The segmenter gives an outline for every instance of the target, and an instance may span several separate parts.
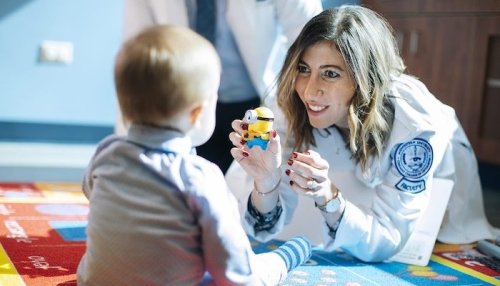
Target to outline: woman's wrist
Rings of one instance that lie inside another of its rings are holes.
[[[335,199],[338,197],[339,191],[337,187],[333,184],[331,184],[330,187],[330,191],[326,193],[326,195],[318,198],[315,202],[317,206],[324,206],[330,202],[330,201]]]
[[[281,181],[281,178],[280,169],[278,169],[270,175],[263,179],[258,179],[254,180],[254,185],[255,191],[259,194],[269,194],[275,192],[279,186]]]
[[[254,185],[255,191],[258,195],[259,196],[264,197],[270,195],[278,190],[278,188],[281,182],[281,177],[278,182],[275,185],[270,191],[262,192],[257,189]]]
[[[279,197],[279,188],[281,181],[281,176],[278,171],[269,176],[266,180],[254,181],[254,190],[251,195],[251,199],[254,206],[258,211],[262,213],[266,213],[274,209],[278,203]]]
[[[338,204],[338,208],[334,211],[330,212],[326,211],[321,211],[322,216],[324,217],[327,224],[331,229],[337,229],[340,221],[341,220],[346,208],[347,204],[345,200],[342,196],[340,192],[338,192],[337,197],[333,199],[329,202],[327,202],[327,204],[332,202],[333,200],[337,200],[334,204]]]

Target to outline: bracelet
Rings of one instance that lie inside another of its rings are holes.
[[[281,176],[278,182],[273,188],[271,191],[266,192],[262,192],[258,191],[255,185],[255,181],[254,184],[254,189],[258,196],[263,197],[264,197],[276,191],[277,189],[278,191],[278,188],[281,182]]]
[[[279,219],[282,212],[282,208],[281,203],[279,197],[276,206],[274,209],[266,213],[260,213],[253,204],[251,195],[247,203],[247,212],[245,218],[248,223],[253,226],[255,233],[262,231],[267,231],[273,228]]]

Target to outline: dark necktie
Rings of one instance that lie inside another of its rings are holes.
[[[210,41],[211,43],[215,43],[215,37],[216,15],[216,7],[215,0],[197,0],[196,15],[196,31]]]

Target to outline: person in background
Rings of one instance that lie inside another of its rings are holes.
[[[118,100],[123,115],[131,124],[127,136],[110,135],[99,144],[86,172],[82,189],[90,201],[86,250],[77,270],[78,285],[199,285],[205,283],[219,285],[276,285],[286,277],[287,272],[309,259],[311,250],[309,242],[301,237],[294,238],[271,252],[257,255],[253,252],[248,238],[241,225],[236,201],[226,184],[218,166],[192,153],[193,147],[203,143],[211,136],[215,125],[215,108],[220,77],[220,62],[214,47],[205,39],[188,28],[172,26],[153,26],[127,41],[118,54],[115,67],[115,83]]]
[[[288,131],[284,139],[275,132],[266,151],[256,148],[249,149],[241,135],[248,126],[241,120],[234,120],[232,125],[235,131],[229,135],[235,147],[231,151],[235,160],[253,180],[246,188],[241,180],[234,180],[239,174],[236,168],[225,175],[231,188],[237,191],[245,228],[249,234],[261,240],[275,238],[286,226],[309,217],[307,225],[322,229],[325,249],[340,249],[364,261],[380,261],[390,258],[401,250],[414,230],[416,223],[428,205],[431,192],[441,192],[433,187],[434,181],[447,180],[453,183],[451,195],[437,239],[446,243],[470,243],[481,239],[494,238],[499,231],[489,225],[485,216],[476,158],[469,142],[452,108],[439,101],[418,79],[404,73],[405,67],[399,54],[391,28],[381,16],[364,7],[346,5],[338,8],[325,10],[307,23],[289,50],[278,80],[278,104],[284,114]],[[310,205],[310,213],[298,215],[296,210]],[[293,230],[305,236],[305,226]],[[320,213],[315,224],[311,220],[312,215]]]
[[[155,24],[172,24],[190,27],[208,38],[215,46],[221,58],[222,64],[222,74],[216,113],[216,125],[214,133],[210,140],[197,148],[197,154],[215,163],[225,172],[233,159],[230,154],[232,145],[227,136],[232,131],[231,121],[247,110],[260,106],[265,95],[273,93],[270,89],[282,64],[286,50],[307,21],[322,10],[321,1],[316,0],[125,0],[124,13],[124,35],[126,40],[145,28]],[[126,126],[121,118],[117,121],[116,134],[125,134]]]
[[[350,5],[358,5],[362,4],[361,1],[362,0],[322,0],[322,5],[324,9],[327,9],[349,4]]]

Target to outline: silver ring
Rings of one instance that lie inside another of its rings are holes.
[[[318,183],[313,179],[312,179],[308,181],[307,184],[307,189],[316,189],[318,187]]]

